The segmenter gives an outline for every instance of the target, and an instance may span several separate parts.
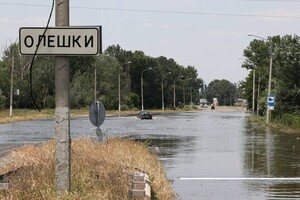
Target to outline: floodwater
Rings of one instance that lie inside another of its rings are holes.
[[[173,183],[173,187],[181,200],[196,200],[200,199],[209,200],[242,200],[287,199],[300,199],[300,134],[283,133],[273,130],[264,128],[247,120],[247,114],[239,110],[230,110],[225,112],[218,109],[214,111],[206,110],[199,112],[176,113],[165,115],[155,115],[153,120],[141,120],[134,117],[107,117],[101,127],[102,131],[106,133],[107,137],[117,136],[129,138],[147,143],[150,147],[158,147],[159,158],[165,167],[167,176]],[[17,145],[37,143],[53,138],[54,132],[54,120],[39,120],[30,122],[20,122],[0,125],[0,146],[1,154],[8,152]],[[87,118],[77,118],[71,120],[71,130],[72,138],[84,136],[96,138],[92,131],[93,127]]]

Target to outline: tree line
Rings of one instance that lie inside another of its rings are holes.
[[[266,39],[255,39],[251,41],[248,47],[244,50],[243,54],[245,58],[242,67],[251,70],[246,80],[241,83],[244,91],[244,97],[249,101],[247,102],[252,102],[253,80],[253,76],[255,76],[255,102],[254,107],[249,103],[249,109],[256,111],[261,115],[265,114],[267,107],[267,92],[269,80],[270,57],[272,57],[271,95],[275,95],[275,109],[272,113],[274,118],[279,117],[279,118],[285,115],[289,115],[300,116],[300,38],[296,35],[286,35],[284,36],[271,36]]]
[[[166,108],[182,107],[186,105],[197,104],[200,98],[206,98],[212,103],[212,98],[217,97],[221,105],[232,105],[237,97],[237,85],[226,80],[215,80],[206,85],[202,79],[198,77],[198,72],[194,66],[189,66],[185,67],[177,63],[174,59],[161,56],[155,58],[144,54],[144,51],[128,51],[122,48],[118,45],[111,45],[102,54],[95,56],[84,56],[70,57],[71,83],[70,88],[71,104],[71,108],[80,108],[89,106],[95,99],[101,101],[109,111],[118,109],[119,99],[119,87],[120,89],[121,110],[136,109],[141,109],[141,79],[143,79],[143,102],[145,109],[158,109],[162,107],[162,91],[164,95],[164,103]],[[18,43],[13,43],[4,50],[2,59],[0,62],[0,107],[5,108],[9,107],[11,80],[13,75],[13,86],[14,90],[13,103],[13,108],[35,108],[30,96],[30,82],[32,82],[32,95],[39,108],[55,108],[55,60],[53,56],[37,56],[34,62],[32,70],[32,80],[30,80],[30,66],[32,57],[28,56],[20,55],[18,51]],[[118,84],[119,78],[121,85]]]

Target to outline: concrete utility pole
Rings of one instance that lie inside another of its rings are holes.
[[[95,103],[97,100],[97,73],[96,66],[95,64],[94,77],[94,83],[95,81],[94,85],[95,83],[94,87],[94,91]]]
[[[162,100],[162,110],[164,110],[164,91],[163,87],[164,89],[163,79],[161,82],[161,86]]]
[[[119,67],[118,78],[118,110],[120,114],[121,111],[121,71],[120,67],[122,66],[117,66]]]
[[[11,74],[11,80],[10,95],[10,109],[9,116],[12,117],[13,115],[12,108],[13,110],[13,82],[14,66],[14,53],[12,53],[12,59]]]
[[[253,70],[253,82],[252,97],[252,112],[254,116],[255,113],[255,75],[256,71],[254,67]]]
[[[272,55],[272,47],[270,47],[270,60],[269,73],[268,88],[268,98],[271,94],[271,89],[272,73],[272,58],[273,60]],[[267,105],[266,119],[266,123],[269,123],[270,121],[270,109]]]
[[[70,109],[69,105],[70,99],[70,91],[69,87],[70,83],[70,70],[69,57],[65,56],[56,56],[55,81],[55,85],[56,119],[55,134],[56,148],[56,188],[57,192],[62,192],[69,191],[71,187],[70,182],[71,167],[70,158],[70,148],[71,144],[70,133]],[[56,27],[69,26],[69,0],[56,0],[55,9],[56,14],[55,23]]]

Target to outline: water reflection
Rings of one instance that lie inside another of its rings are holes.
[[[202,112],[186,113],[175,113],[168,115],[154,115],[153,120],[140,120],[134,116],[120,117],[107,117],[101,128],[110,138],[115,136],[133,139],[144,143],[151,147],[158,147],[159,158],[165,166],[167,177],[172,180],[175,191],[179,194],[180,198],[185,200],[212,199],[232,200],[283,199],[300,199],[300,181],[284,180],[261,180],[221,181],[217,180],[205,181],[181,181],[180,177],[256,177],[260,178],[277,177],[300,177],[300,135],[283,133],[254,124],[247,120],[247,114],[239,111],[224,112],[207,110]],[[22,122],[0,125],[0,146],[1,152],[7,152],[16,145],[31,143],[37,143],[54,138],[54,120],[40,120],[29,122]],[[88,118],[76,118],[71,120],[71,138],[84,136],[95,137],[91,132],[92,126]]]
[[[172,162],[174,157],[178,155],[179,152],[184,153],[190,153],[192,154],[195,150],[195,141],[196,137],[194,136],[188,136],[166,135],[147,135],[141,134],[143,135],[134,135],[123,137],[125,138],[137,141],[142,143],[149,147],[154,153],[158,155],[160,160],[164,162],[166,164],[171,165]]]
[[[284,180],[257,182],[246,182],[247,186],[254,191],[259,191],[263,190],[266,199],[300,199],[300,180],[294,180],[292,179],[300,177],[300,135],[298,134],[284,133],[273,129],[261,127],[258,124],[249,122],[245,130],[246,138],[245,136],[244,165],[245,175],[251,177],[280,178],[292,178],[289,180]]]

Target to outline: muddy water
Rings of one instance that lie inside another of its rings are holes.
[[[140,120],[135,117],[107,117],[101,128],[109,137],[116,136],[125,137],[141,141],[154,148],[165,167],[168,178],[173,182],[173,187],[181,199],[191,200],[196,199],[226,199],[230,200],[251,199],[300,199],[300,180],[295,178],[300,177],[300,134],[288,134],[264,128],[252,123],[247,120],[247,114],[238,110],[230,110],[222,113],[219,109],[215,111],[207,110],[202,112],[182,113],[163,115],[155,115],[153,120]],[[25,143],[38,143],[52,138],[54,131],[54,120],[42,120],[31,122],[22,122],[0,125],[0,148],[2,153],[8,151],[17,145],[21,145]],[[96,137],[91,131],[93,127],[87,118],[79,118],[71,120],[71,131],[73,139],[81,136]]]

